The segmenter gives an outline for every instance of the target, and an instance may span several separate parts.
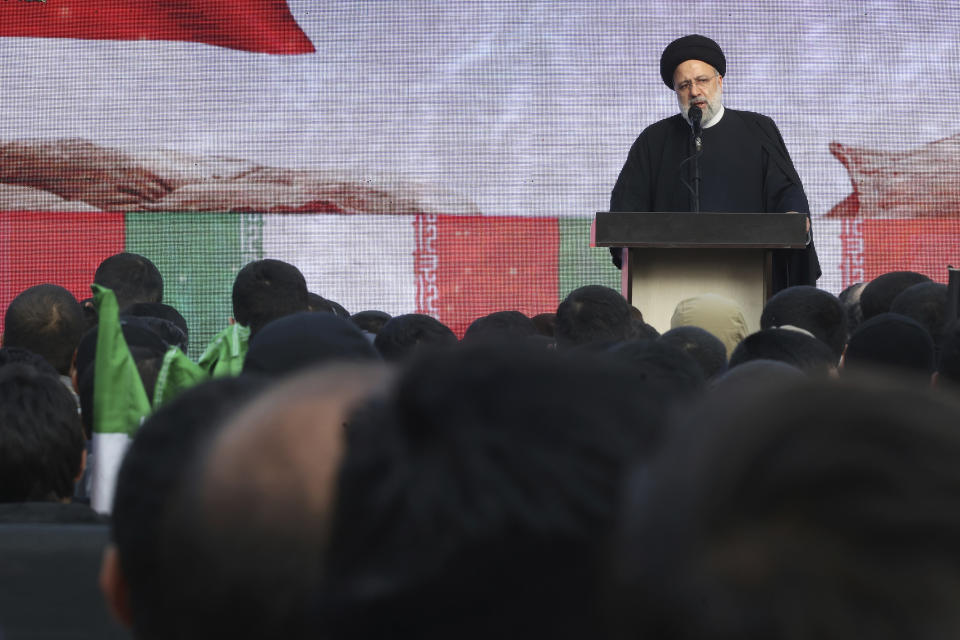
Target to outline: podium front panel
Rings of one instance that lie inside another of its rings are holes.
[[[647,248],[643,249],[630,249],[627,261],[628,273],[624,283],[630,289],[623,291],[629,301],[642,312],[645,321],[662,333],[670,329],[672,315],[678,303],[688,298],[709,293],[717,294],[731,299],[741,306],[750,333],[759,330],[759,320],[770,289],[769,279],[771,255],[767,249],[680,249],[676,248],[666,249]]]

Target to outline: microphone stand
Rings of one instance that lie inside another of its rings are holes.
[[[691,212],[700,213],[700,190],[701,176],[699,162],[702,146],[701,109],[694,104],[689,110],[689,121],[692,127],[692,136],[693,152],[679,164],[681,168],[684,164],[691,163],[688,169],[692,177],[692,184],[687,182],[681,172],[679,176],[684,186],[689,190],[691,197]]]
[[[695,214],[700,212],[700,191],[701,175],[700,171],[699,158],[702,148],[702,111],[698,105],[692,105],[688,111],[688,117],[690,121],[694,149],[691,158],[691,168],[693,173],[691,194],[692,194],[692,210]]]
[[[702,142],[699,131],[699,127],[694,127],[694,152],[691,160],[693,176],[693,185],[692,196],[693,202],[692,210],[695,214],[700,212],[700,191],[701,175],[699,161],[699,156],[701,152]]]

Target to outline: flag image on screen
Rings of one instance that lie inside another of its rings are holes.
[[[646,126],[677,111],[676,96],[659,79],[658,60],[665,43],[688,32],[706,33],[721,43],[728,61],[723,87],[725,105],[774,117],[807,191],[823,273],[819,286],[832,291],[889,269],[917,269],[942,282],[947,262],[957,262],[952,220],[960,206],[960,145],[954,116],[928,91],[932,68],[946,87],[960,84],[960,67],[941,63],[960,57],[960,9],[940,3],[919,4],[750,2],[692,3],[563,0],[549,3],[268,0],[192,0],[174,3],[109,0],[0,1],[0,218],[9,230],[0,275],[1,302],[42,278],[82,293],[98,260],[117,250],[141,251],[161,266],[171,291],[212,337],[229,317],[228,290],[242,262],[266,256],[290,260],[306,274],[311,289],[354,310],[431,313],[461,330],[475,315],[501,309],[548,311],[575,286],[596,283],[618,286],[619,275],[603,249],[589,248],[589,219],[608,207],[610,191],[635,137]]]
[[[313,46],[294,20],[284,0],[194,0],[171,2],[138,2],[134,0],[21,0],[0,3],[0,36],[121,40],[162,40],[195,42],[248,51],[277,54],[299,54],[314,52]]]

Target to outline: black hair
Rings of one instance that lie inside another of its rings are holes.
[[[124,309],[122,316],[126,318],[133,317],[143,318],[147,326],[160,335],[168,345],[179,346],[185,353],[187,349],[189,332],[186,320],[174,307],[163,303],[136,303]]]
[[[829,346],[815,338],[795,330],[787,329],[764,329],[746,337],[737,346],[729,358],[729,368],[732,369],[740,364],[755,360],[773,360],[792,365],[809,374],[825,376],[835,369],[839,359]]]
[[[340,304],[332,300],[330,300],[312,292],[308,292],[308,311],[315,312],[324,312],[333,314],[343,318],[350,318],[350,313]]]
[[[926,328],[911,318],[896,313],[882,313],[865,320],[851,337],[844,355],[844,370],[871,369],[878,367],[894,368],[904,374],[911,372],[928,376],[936,370],[935,348],[933,340]]]
[[[273,320],[290,314],[308,310],[308,291],[303,274],[293,265],[276,259],[264,259],[249,263],[240,270],[233,285],[232,294],[233,313],[236,322],[251,329],[251,338],[264,326]]]
[[[706,389],[706,379],[700,367],[692,357],[677,347],[655,339],[640,339],[617,344],[610,349],[611,356],[635,369],[636,378],[664,400],[664,404],[674,404],[680,402],[688,402],[698,397]]]
[[[689,326],[680,326],[669,330],[660,336],[659,341],[671,345],[680,349],[692,357],[698,364],[707,380],[715,378],[726,371],[728,364],[725,345],[713,334],[699,327]]]
[[[654,428],[644,422],[650,397],[643,394],[629,366],[591,353],[562,353],[512,345],[509,349],[483,344],[421,354],[406,369],[389,397],[356,415],[347,431],[347,452],[339,475],[334,524],[328,551],[323,612],[329,637],[374,639],[383,637],[460,638],[592,637],[598,620],[595,577],[604,535],[612,525],[623,462],[639,441],[654,442]]]
[[[762,385],[774,385],[806,379],[810,376],[795,366],[782,361],[760,358],[741,363],[725,372],[711,381],[711,393],[725,393],[731,390],[736,391],[742,389],[753,390]]]
[[[62,287],[50,284],[41,284],[29,288],[17,295],[7,308],[4,319],[3,346],[24,348],[42,356],[62,375],[68,375],[74,353],[80,340],[83,322],[80,304],[70,292]]]
[[[176,592],[170,607],[178,638],[279,638],[297,640],[321,637],[312,618],[331,515],[335,475],[340,458],[342,430],[350,409],[385,371],[381,364],[338,365],[294,377],[287,383],[279,383],[231,418],[189,467],[169,510],[165,543],[166,558],[174,565],[168,587]]]
[[[0,347],[0,367],[11,364],[21,364],[28,365],[36,369],[42,373],[56,377],[61,375],[45,358],[33,352],[23,348],[17,347]]]
[[[960,620],[951,586],[960,580],[960,466],[960,407],[928,391],[894,380],[806,381],[737,398],[714,398],[674,431],[653,467],[639,468],[630,480],[623,525],[610,566],[614,582],[610,594],[617,638],[670,638],[674,640],[722,640],[748,638],[806,640],[868,636],[882,640],[907,637],[924,640],[958,636]]]
[[[385,361],[396,362],[409,358],[414,352],[424,349],[444,348],[457,344],[457,338],[451,329],[435,318],[422,314],[404,314],[393,317],[382,326],[374,341],[374,345]]]
[[[366,310],[354,314],[350,317],[351,321],[363,331],[376,335],[386,322],[390,320],[392,316],[385,312],[377,310]]]
[[[862,290],[860,300],[863,320],[867,320],[881,313],[889,312],[894,299],[903,291],[914,284],[931,281],[928,276],[913,271],[893,271],[878,276],[869,282]]]
[[[594,342],[616,342],[628,339],[632,336],[631,307],[620,294],[611,288],[597,285],[587,285],[573,291],[559,304],[556,315],[555,334],[559,348],[568,348]]]
[[[551,338],[555,337],[555,331],[556,313],[540,313],[531,317],[531,320],[535,326],[539,334]]]
[[[85,442],[75,400],[70,392],[59,379],[24,364],[9,364],[0,368],[0,502],[54,501],[72,497],[74,490],[74,481],[80,473]]]
[[[122,252],[109,257],[100,263],[94,275],[94,283],[110,289],[115,293],[120,311],[133,304],[143,302],[150,303],[162,303],[164,286],[162,276],[154,263],[144,256],[127,252]]]
[[[805,330],[830,347],[838,360],[841,355],[847,339],[847,319],[845,311],[839,299],[831,293],[812,286],[801,285],[786,288],[780,291],[768,300],[763,309],[760,320],[760,328],[765,329],[782,327],[786,325],[794,326]]]
[[[536,327],[529,317],[518,311],[512,310],[495,312],[474,320],[466,330],[462,339],[463,343],[492,340],[521,340],[537,334]]]
[[[857,282],[845,288],[837,297],[843,306],[846,318],[847,330],[847,338],[856,329],[863,320],[863,314],[861,306],[861,298],[862,292],[867,283],[863,282]]]
[[[192,464],[197,460],[206,443],[217,433],[225,420],[266,385],[263,380],[249,376],[224,378],[204,383],[185,391],[151,415],[140,428],[126,454],[117,477],[112,514],[112,536],[118,550],[122,574],[128,587],[134,630],[137,638],[146,639],[175,637],[182,621],[178,613],[184,568],[178,565],[183,559],[170,557],[166,536],[170,517]]]
[[[661,335],[657,329],[651,325],[647,323],[641,318],[635,316],[631,320],[631,339],[641,339],[654,340],[660,337]]]
[[[268,324],[250,340],[243,367],[243,372],[275,377],[285,375],[301,369],[335,361],[358,361],[381,360],[378,352],[359,328],[347,319],[327,313],[302,312],[285,316]]]
[[[123,326],[136,326],[152,333],[159,337],[167,347],[174,346],[179,347],[182,351],[186,352],[187,348],[187,335],[181,329],[181,328],[172,322],[162,318],[147,316],[129,316],[125,312],[118,317]]]
[[[934,282],[922,282],[904,289],[894,300],[890,308],[890,312],[900,314],[914,319],[928,330],[934,341],[935,346],[939,346],[945,328],[948,296],[948,289],[946,285]]]

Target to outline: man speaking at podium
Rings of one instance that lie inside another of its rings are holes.
[[[720,212],[800,212],[809,214],[809,205],[801,182],[777,127],[769,117],[756,113],[725,108],[722,103],[722,91],[726,68],[725,54],[714,40],[700,35],[687,35],[670,43],[661,55],[660,70],[662,80],[677,96],[681,112],[648,126],[633,144],[611,195],[610,210],[614,212],[680,212],[691,211]],[[796,284],[814,285],[821,272],[812,240],[805,249],[787,249],[774,251],[773,292]],[[620,268],[621,254],[620,248],[611,248],[614,263]]]

